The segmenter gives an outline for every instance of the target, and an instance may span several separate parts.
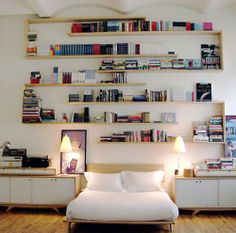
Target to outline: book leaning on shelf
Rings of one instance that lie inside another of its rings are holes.
[[[196,101],[199,102],[205,102],[212,101],[212,84],[210,83],[196,83]]]

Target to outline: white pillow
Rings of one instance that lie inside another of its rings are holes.
[[[164,172],[159,170],[158,171],[148,172],[138,172],[126,171],[122,171],[121,174],[124,184],[124,185],[128,192],[138,192],[157,191],[164,191],[163,187],[162,189],[162,184],[164,177]]]
[[[87,189],[96,191],[115,192],[121,192],[123,187],[122,188],[122,183],[121,174],[119,173],[106,174],[100,173],[89,172],[85,172],[85,177],[87,181]]]

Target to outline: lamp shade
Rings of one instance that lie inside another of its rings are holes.
[[[72,152],[72,147],[70,139],[66,134],[65,137],[64,135],[60,146],[60,152],[69,153],[67,152]]]
[[[185,153],[186,151],[185,145],[182,137],[181,136],[177,136],[176,140],[175,141],[174,147],[173,148],[174,152],[181,153]]]

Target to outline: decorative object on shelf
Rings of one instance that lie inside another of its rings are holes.
[[[178,153],[178,165],[176,170],[175,168],[175,175],[179,175],[180,169],[180,159],[181,153],[185,153],[186,151],[185,145],[182,137],[180,135],[178,136],[177,137],[175,141],[174,147],[173,148],[174,152]]]
[[[61,173],[66,174],[78,174],[82,173],[86,171],[86,143],[87,131],[85,130],[62,130],[61,134],[62,140],[60,148],[61,156]]]
[[[184,168],[183,176],[186,177],[193,177],[194,175],[194,169],[190,168]]]
[[[33,84],[39,84],[40,83],[41,75],[40,71],[32,71],[30,75],[30,83]]]
[[[70,121],[69,120],[68,117],[66,113],[63,113],[62,120],[62,121],[66,123]]]

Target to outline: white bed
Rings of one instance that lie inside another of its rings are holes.
[[[114,224],[160,224],[164,225],[168,224],[170,227],[170,231],[172,231],[172,225],[178,216],[178,209],[169,196],[160,186],[160,182],[156,182],[156,170],[160,169],[160,165],[107,165],[94,165],[88,166],[88,170],[95,176],[90,179],[86,176],[88,182],[85,190],[79,194],[77,198],[69,203],[67,207],[66,217],[66,221],[69,222],[69,232],[71,229],[71,223],[91,223]],[[99,173],[113,173],[111,174],[101,174]],[[155,178],[153,175],[155,172]]]
[[[176,219],[178,215],[178,209],[169,197],[167,193],[163,191],[155,192],[136,192],[132,193],[128,192],[112,192],[90,191],[89,190],[83,192],[74,200],[70,202],[67,208],[67,219],[78,219],[82,220],[103,221],[164,221],[162,220],[172,221]]]

